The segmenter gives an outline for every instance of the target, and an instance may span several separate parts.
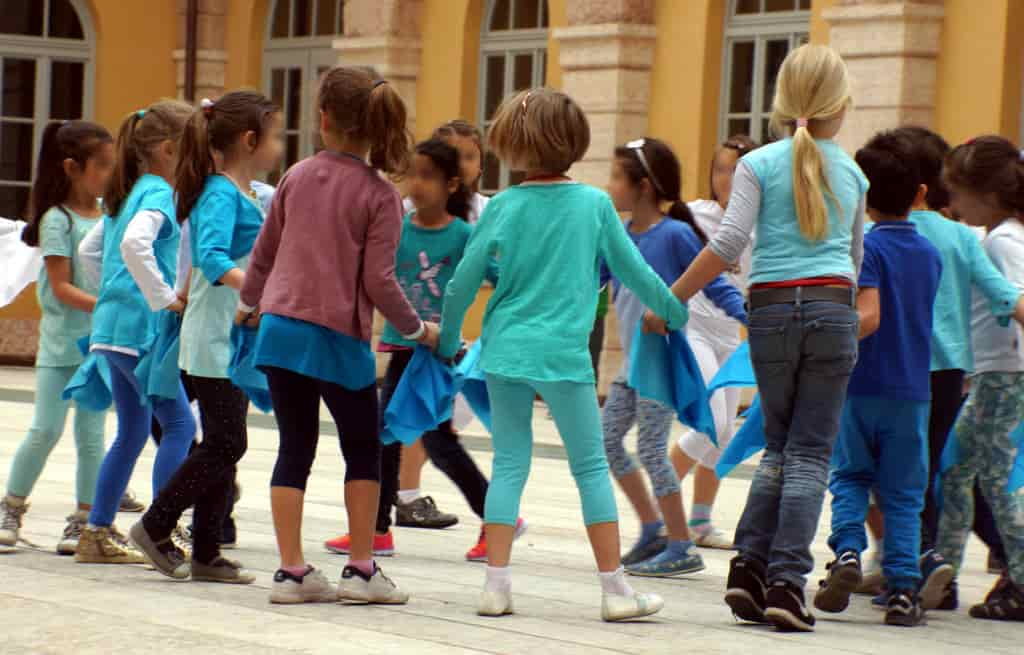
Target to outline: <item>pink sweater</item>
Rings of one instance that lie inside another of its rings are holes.
[[[402,217],[401,199],[395,188],[368,165],[350,156],[324,151],[295,165],[285,175],[275,193],[269,215],[254,246],[241,294],[243,304],[260,307],[260,311],[310,322],[368,342],[371,338],[374,307],[404,335],[418,331],[421,322],[394,276],[395,256],[401,233]]]

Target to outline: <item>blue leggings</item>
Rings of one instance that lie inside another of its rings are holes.
[[[127,487],[137,460],[148,440],[154,414],[164,433],[153,466],[153,498],[157,497],[159,492],[186,458],[191,443],[196,433],[196,423],[183,387],[179,384],[178,398],[154,401],[151,406],[142,404],[141,396],[134,370],[138,362],[137,356],[103,350],[99,351],[110,363],[112,392],[118,420],[117,436],[101,464],[94,502],[88,521],[94,526],[107,527],[112,524],[122,495]]]
[[[539,394],[547,403],[565,446],[571,471],[581,498],[585,525],[618,521],[616,504],[604,450],[601,424],[595,389],[592,384],[569,382],[541,382],[510,379],[488,374],[486,379],[492,414],[492,436],[494,448],[493,472],[486,499],[485,523],[514,525],[519,517],[521,497],[529,474],[533,446],[532,415],[535,396]]]

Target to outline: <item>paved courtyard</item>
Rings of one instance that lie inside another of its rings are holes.
[[[32,498],[23,536],[38,546],[0,557],[0,650],[1,654],[240,653],[255,655],[266,653],[517,653],[569,655],[575,653],[771,653],[944,654],[1021,653],[1024,626],[974,621],[963,611],[951,614],[930,613],[928,627],[912,629],[885,628],[866,598],[857,598],[846,615],[819,618],[818,632],[810,635],[780,635],[766,628],[736,624],[721,600],[730,552],[703,551],[708,570],[688,578],[672,580],[633,580],[637,588],[658,592],[666,598],[666,610],[651,621],[610,625],[598,619],[599,590],[580,518],[578,499],[553,427],[540,406],[535,416],[538,449],[522,510],[531,529],[514,550],[514,585],[518,615],[498,620],[476,617],[474,608],[483,577],[483,566],[464,562],[464,553],[473,543],[480,526],[454,488],[439,472],[428,466],[423,485],[443,509],[458,513],[464,522],[447,531],[396,530],[398,556],[381,562],[386,572],[413,595],[409,606],[388,608],[333,605],[273,606],[266,602],[272,574],[277,565],[267,490],[278,441],[270,417],[252,414],[249,450],[239,469],[244,495],[237,509],[239,548],[231,554],[259,575],[251,587],[174,582],[140,566],[81,565],[52,553],[73,502],[75,454],[70,432],[57,446]],[[343,466],[333,430],[324,433],[307,497],[304,539],[308,558],[333,576],[339,575],[344,558],[324,552],[321,542],[345,529],[342,493]],[[0,480],[6,480],[8,464],[32,417],[32,370],[0,368]],[[734,527],[748,488],[751,469],[745,468],[724,483],[715,519],[727,531]],[[972,541],[961,585],[962,603],[981,599],[995,579],[984,572],[985,550]],[[131,485],[143,500],[149,500],[153,448],[148,446],[137,466]],[[486,434],[475,424],[466,431],[465,441],[486,472],[492,456]],[[638,525],[620,496],[625,542],[637,535]],[[820,571],[827,556],[825,531],[820,529],[814,549]],[[118,523],[124,531],[139,517],[121,514]],[[112,436],[116,421],[111,414],[107,433]]]

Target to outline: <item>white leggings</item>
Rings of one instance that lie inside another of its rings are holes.
[[[722,451],[732,438],[742,389],[734,387],[726,387],[715,392],[710,401],[714,420],[718,447],[713,444],[707,435],[689,429],[679,438],[678,445],[687,456],[707,468],[715,468]],[[722,365],[739,346],[738,327],[735,321],[693,316],[687,327],[687,337],[702,373],[705,383],[710,383]]]

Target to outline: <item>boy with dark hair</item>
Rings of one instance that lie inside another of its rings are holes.
[[[864,240],[864,261],[859,280],[857,307],[861,323],[859,360],[851,378],[834,455],[829,487],[832,494],[832,533],[829,544],[836,555],[813,601],[824,612],[842,612],[848,605],[851,592],[862,582],[860,555],[867,547],[864,523],[870,490],[877,488],[885,518],[886,537],[883,566],[889,590],[885,623],[913,627],[924,616],[917,590],[921,577],[918,561],[920,549],[920,514],[927,482],[927,429],[930,397],[929,372],[933,308],[942,267],[939,253],[907,219],[922,182],[910,140],[889,132],[882,132],[856,153],[856,160],[870,182],[866,205],[874,225]],[[952,579],[951,567],[941,588]]]

